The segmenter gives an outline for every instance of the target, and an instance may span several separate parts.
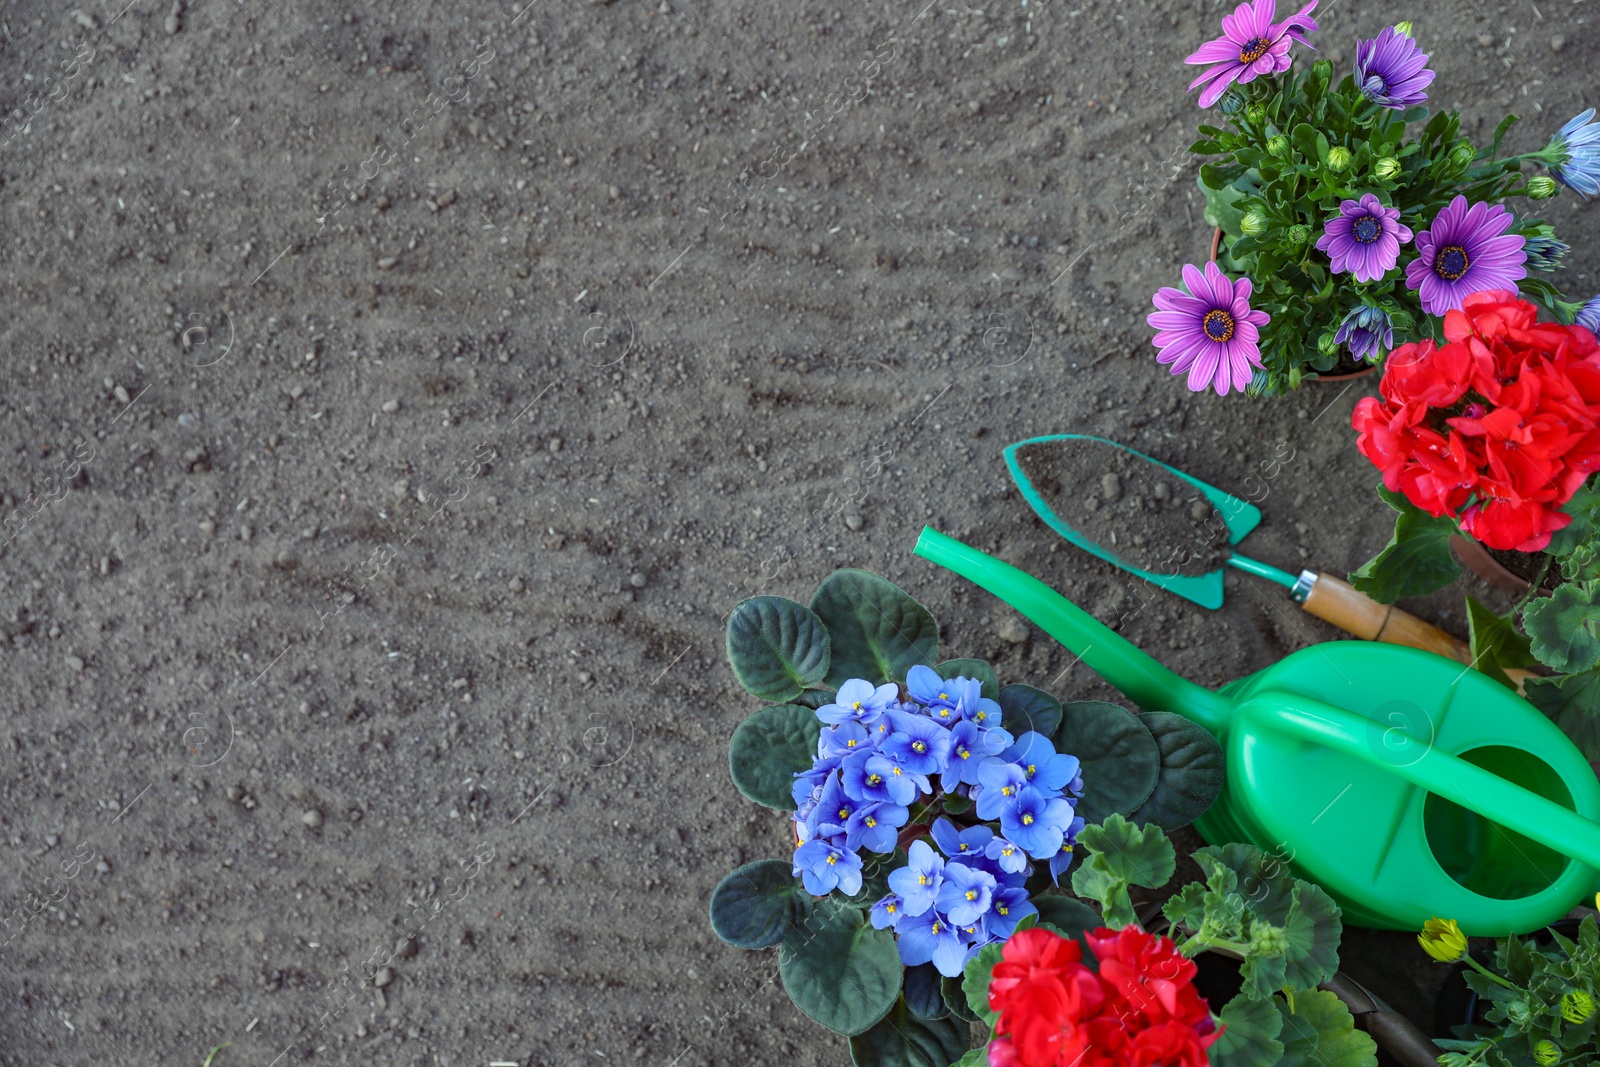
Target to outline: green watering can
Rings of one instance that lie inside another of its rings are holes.
[[[916,553],[961,575],[1013,606],[1143,708],[1179,713],[1214,734],[1226,754],[1226,783],[1216,803],[1194,826],[1209,843],[1245,842],[1284,858],[1292,870],[1333,894],[1350,924],[1381,929],[1418,930],[1429,917],[1454,918],[1469,936],[1501,936],[1532,931],[1560,918],[1600,886],[1600,782],[1577,748],[1552,722],[1506,687],[1448,658],[1406,646],[1343,640],[1310,646],[1215,692],[1183,679],[1039,580],[931,528],[923,529]]]

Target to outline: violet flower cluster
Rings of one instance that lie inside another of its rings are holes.
[[[890,894],[871,907],[873,926],[896,930],[901,959],[909,966],[932,962],[941,974],[954,977],[985,944],[1008,938],[1023,917],[1036,912],[1024,887],[1034,861],[1047,862],[1053,879],[1070,864],[1073,844],[1085,821],[1074,809],[1083,787],[1078,758],[1056,752],[1051,740],[1032,730],[1015,738],[1003,728],[1001,705],[981,695],[981,681],[962,677],[945,680],[927,666],[909,670],[905,689],[853,679],[840,686],[835,701],[816,710],[824,725],[812,768],[797,774],[793,791],[797,840],[793,872],[813,895],[860,893],[863,881],[862,851],[893,854],[914,804],[937,795],[967,798],[980,824],[962,828],[942,817],[930,829],[943,857],[921,839],[910,844],[908,865],[889,873]]]

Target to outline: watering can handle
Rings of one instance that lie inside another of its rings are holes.
[[[1462,759],[1443,752],[1399,729],[1384,731],[1385,746],[1391,737],[1401,738],[1399,746],[1390,750],[1397,760],[1382,758],[1369,743],[1374,721],[1337,706],[1296,694],[1292,703],[1263,694],[1242,704],[1237,714],[1262,728],[1273,729],[1388,769],[1396,775],[1594,869],[1600,870],[1600,825],[1544,797]]]

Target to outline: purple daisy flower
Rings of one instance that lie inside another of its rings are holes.
[[[1416,235],[1417,258],[1406,266],[1406,287],[1417,290],[1424,310],[1435,317],[1461,308],[1464,296],[1484,290],[1517,290],[1516,281],[1527,276],[1524,236],[1504,233],[1515,220],[1511,212],[1499,205],[1479,202],[1469,205],[1465,197],[1459,194],[1435,217],[1429,229]]]
[[[1559,162],[1549,168],[1552,177],[1577,192],[1586,199],[1600,193],[1600,123],[1595,122],[1595,109],[1589,108],[1577,115],[1563,126],[1546,151],[1555,155]]]
[[[1408,35],[1397,32],[1393,27],[1386,27],[1376,39],[1357,42],[1355,80],[1364,96],[1385,107],[1401,110],[1427,101],[1425,89],[1435,79],[1435,72],[1425,68],[1429,58]]]
[[[1287,70],[1293,62],[1288,54],[1292,42],[1307,43],[1302,32],[1314,32],[1318,26],[1309,16],[1318,0],[1312,0],[1300,12],[1274,23],[1276,0],[1250,0],[1222,19],[1223,36],[1204,45],[1184,61],[1188,64],[1215,64],[1196,78],[1188,88],[1192,90],[1209,82],[1199,97],[1199,107],[1206,108],[1216,102],[1234,82],[1246,84],[1258,76]]]
[[[1348,345],[1351,356],[1358,361],[1378,362],[1393,347],[1393,332],[1389,316],[1382,310],[1365,304],[1348,313],[1335,334],[1335,343]]]
[[[1152,342],[1159,348],[1158,363],[1172,364],[1172,374],[1188,373],[1188,389],[1199,392],[1213,385],[1218,395],[1226,395],[1230,388],[1243,390],[1252,378],[1253,368],[1260,367],[1259,328],[1271,321],[1266,312],[1252,310],[1248,302],[1253,283],[1246,277],[1233,282],[1213,263],[1205,264],[1205,274],[1190,264],[1181,270],[1188,292],[1165,286],[1152,298],[1156,311],[1147,317],[1147,322],[1158,331]]]
[[[1358,200],[1342,200],[1340,214],[1326,222],[1324,235],[1316,241],[1316,247],[1329,255],[1333,273],[1350,272],[1358,282],[1378,281],[1397,264],[1400,245],[1413,239],[1413,231],[1399,222],[1400,209],[1385,207],[1374,194],[1367,193]]]

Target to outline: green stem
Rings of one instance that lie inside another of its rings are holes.
[[[1471,966],[1484,976],[1509,989],[1519,990],[1518,986],[1501,976],[1486,968],[1468,954],[1463,959]]]

